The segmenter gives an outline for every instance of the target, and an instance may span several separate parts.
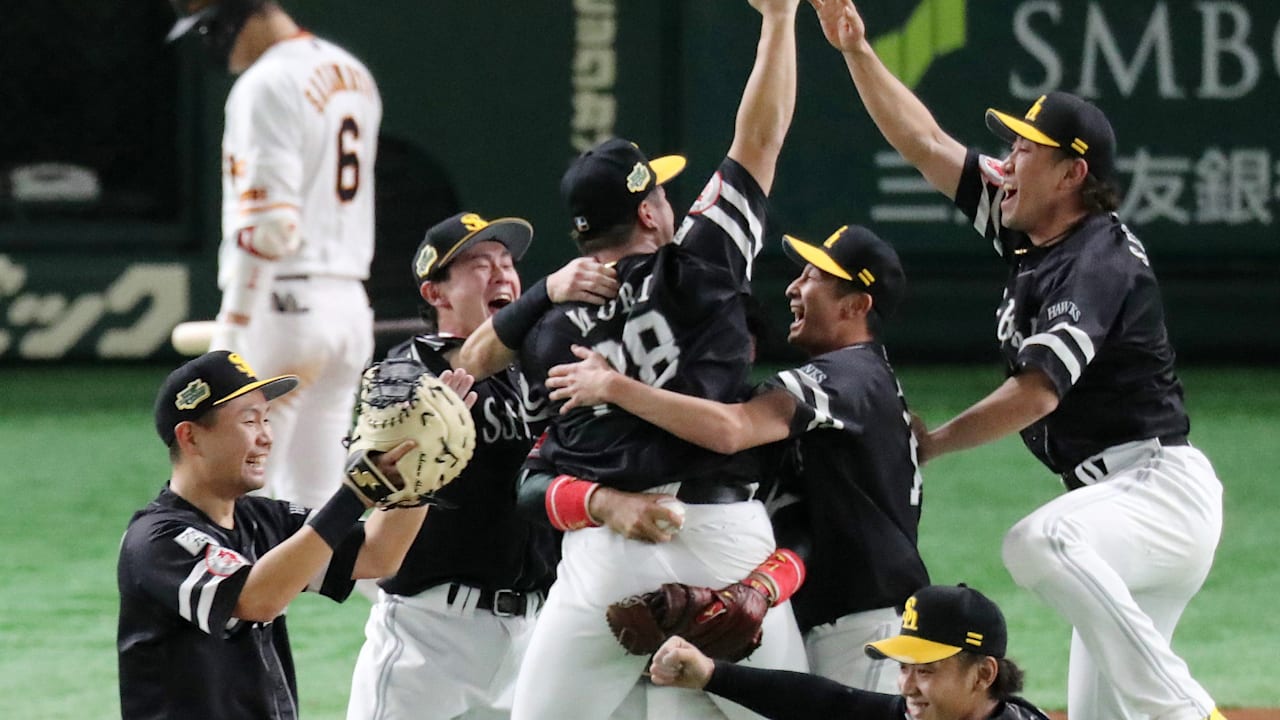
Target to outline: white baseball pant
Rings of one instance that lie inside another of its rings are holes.
[[[1070,663],[1068,710],[1074,720],[1118,720],[1148,718],[1163,720],[1203,720],[1214,710],[1214,700],[1191,676],[1186,664],[1169,646],[1173,631],[1188,601],[1198,591],[1210,569],[1222,526],[1221,485],[1205,455],[1191,446],[1163,447],[1157,440],[1145,440],[1116,446],[1085,462],[1102,459],[1108,472],[1094,483],[1052,500],[1016,524],[1006,536],[1003,548],[1004,562],[1017,584],[1032,591],[1074,626]]]
[[[610,717],[691,718],[752,718],[759,717],[730,701],[694,691],[646,686],[636,691],[650,658],[627,654],[610,632],[604,615],[609,604],[625,597],[654,590],[669,581],[719,588],[741,580],[775,550],[772,529],[762,503],[750,501],[724,504],[687,504],[683,528],[670,543],[650,544],[626,539],[606,527],[570,531],[564,537],[558,574],[525,655],[516,684],[512,720],[557,720],[571,715],[576,720],[603,720]],[[769,611],[764,620],[762,646],[743,664],[800,671],[807,670],[802,641],[788,602]],[[643,694],[646,707],[642,711],[633,704]]]
[[[855,688],[889,694],[898,694],[900,690],[898,683],[899,665],[895,662],[873,659],[867,656],[864,649],[866,644],[896,635],[900,627],[900,616],[893,607],[855,613],[838,618],[835,622],[813,627],[803,635],[811,672]]]

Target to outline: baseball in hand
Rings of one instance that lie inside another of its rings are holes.
[[[656,501],[670,510],[677,516],[678,520],[674,525],[665,519],[659,518],[654,522],[660,531],[674,533],[679,531],[683,525],[686,512],[686,508],[683,502],[674,497],[665,497]]]

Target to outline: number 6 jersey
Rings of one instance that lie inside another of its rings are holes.
[[[373,252],[374,184],[373,172],[382,105],[376,84],[364,65],[342,48],[304,32],[272,46],[238,78],[226,101],[222,155],[223,208],[219,286],[227,287],[228,254],[236,251],[236,229],[253,224],[254,215],[289,207],[301,213],[301,250],[278,259],[275,276],[322,275],[366,279]]]

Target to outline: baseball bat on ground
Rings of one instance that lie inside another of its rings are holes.
[[[171,333],[171,345],[181,355],[194,357],[207,352],[217,323],[212,320],[182,322],[174,327]],[[396,318],[375,321],[374,326],[375,337],[386,335],[405,336],[416,333],[423,332],[427,329],[420,318]]]

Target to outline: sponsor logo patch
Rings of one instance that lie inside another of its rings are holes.
[[[688,214],[693,215],[700,214],[716,204],[720,196],[722,189],[722,178],[721,174],[718,170],[709,180],[690,208]]]
[[[652,178],[652,175],[647,164],[641,162],[637,162],[626,178],[626,187],[629,192],[634,193],[638,193],[648,189]]]
[[[174,541],[182,547],[190,554],[194,556],[198,554],[208,545],[213,544],[213,539],[205,533],[193,527],[188,527],[173,539]]]
[[[209,544],[206,550],[206,564],[208,571],[212,574],[220,576],[229,576],[238,569],[250,564],[248,560],[233,550],[219,546],[215,544]]]

